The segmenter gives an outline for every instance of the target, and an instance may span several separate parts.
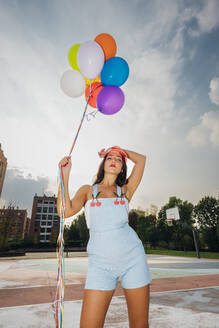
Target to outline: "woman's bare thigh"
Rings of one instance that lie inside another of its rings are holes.
[[[149,316],[149,301],[150,285],[147,285],[142,287],[133,289],[127,289],[123,288],[126,299],[128,311],[129,321],[129,327],[132,328],[148,328],[149,326],[148,322]]]
[[[80,324],[80,328],[102,328],[104,325],[104,323],[107,311],[111,300],[115,290],[108,290],[110,291],[100,290],[84,289],[84,293],[81,312]]]

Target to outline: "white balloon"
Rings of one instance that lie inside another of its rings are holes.
[[[85,79],[84,78],[80,72],[76,70],[66,70],[68,71],[64,72],[61,78],[60,84],[61,88],[65,94],[71,97],[78,97],[82,96],[85,91],[86,85]]]
[[[103,50],[102,48],[97,42],[93,41],[87,41],[82,44],[78,50],[77,55],[77,60],[78,66],[80,70],[84,75],[87,78],[91,80],[96,78],[100,73],[103,67],[105,59]]]

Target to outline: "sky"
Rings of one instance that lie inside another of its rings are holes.
[[[72,154],[72,166],[69,189],[72,198],[80,186],[92,183],[101,160],[98,156],[98,150],[115,145],[146,155],[146,166],[142,180],[132,199],[130,207],[145,209],[154,204],[161,208],[172,195],[195,204],[203,197],[207,195],[218,197],[219,193],[218,165],[219,159],[219,0],[178,1],[170,0],[126,0],[94,1],[46,0],[0,0],[0,142],[8,163],[1,201],[1,206],[12,202],[21,208],[27,208],[30,217],[34,195],[57,195],[58,161],[69,153],[74,138],[86,103],[84,97],[72,98],[64,94],[60,87],[60,80],[63,73],[71,68],[67,56],[72,45],[94,39],[99,33],[108,33],[113,36],[117,44],[117,55],[125,59],[128,63],[130,71],[129,78],[121,88],[125,95],[125,104],[119,112],[113,115],[103,115],[99,111],[94,119],[84,122]],[[128,160],[128,174],[130,174],[134,164]],[[88,113],[94,110],[89,108]]]

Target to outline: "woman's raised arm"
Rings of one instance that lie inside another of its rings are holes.
[[[146,162],[146,156],[130,150],[122,149],[127,155],[128,159],[129,159],[135,163],[135,164],[129,177],[128,176],[127,190],[126,194],[129,200],[130,201],[133,195],[141,181],[143,175]]]

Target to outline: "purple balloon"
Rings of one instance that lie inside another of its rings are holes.
[[[122,107],[124,103],[124,94],[122,90],[119,87],[110,85],[112,86],[107,86],[102,89],[98,95],[97,100],[97,107],[100,112],[106,115],[111,115],[117,113]]]

